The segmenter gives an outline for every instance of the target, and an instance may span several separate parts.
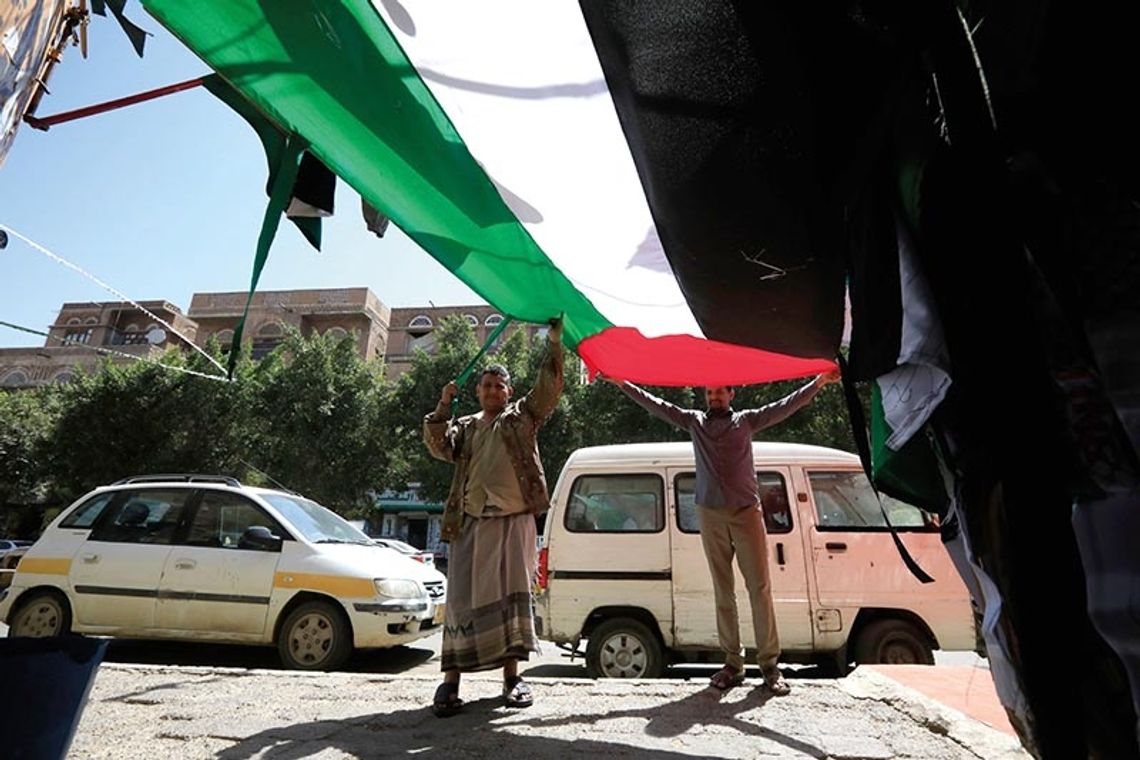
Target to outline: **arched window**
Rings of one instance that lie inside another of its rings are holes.
[[[484,324],[485,326],[492,327],[496,326],[503,321],[503,315],[496,313],[490,315],[485,319]]]
[[[224,347],[228,347],[232,344],[234,336],[234,330],[230,329],[224,329],[215,333],[215,337],[219,343]]]
[[[67,325],[78,325],[82,324],[81,320],[77,317],[73,317],[67,320]]]
[[[408,324],[408,330],[411,335],[416,338],[422,337],[430,332],[433,326],[433,323],[430,317],[421,314],[414,317]]]
[[[53,382],[60,384],[66,384],[76,379],[73,373],[69,371],[64,371],[57,374],[53,377]]]
[[[125,328],[125,332],[132,333],[137,333],[141,331],[137,323],[131,323]]]
[[[253,341],[251,355],[254,360],[258,360],[269,354],[282,342],[283,330],[281,324],[276,322],[271,322],[263,325],[258,329],[257,334]]]
[[[85,320],[85,324],[89,326],[93,326],[98,324],[97,318],[93,317],[89,317]]]
[[[464,314],[463,318],[470,326],[475,327],[479,327],[479,321],[477,317],[471,314]]]
[[[0,383],[0,387],[11,388],[16,388],[28,385],[29,381],[27,375],[23,372],[19,370],[8,372]]]
[[[348,335],[347,331],[343,328],[339,327],[331,327],[324,334],[337,342],[344,340]]]

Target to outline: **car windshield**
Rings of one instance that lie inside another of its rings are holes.
[[[282,494],[262,494],[263,498],[280,512],[284,519],[307,539],[315,543],[348,543],[371,544],[370,539],[361,531],[333,512],[310,500],[297,496],[290,496]]]

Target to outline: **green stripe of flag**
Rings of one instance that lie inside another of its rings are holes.
[[[571,346],[611,325],[550,261],[504,202],[374,8],[365,0],[314,3],[289,0],[261,3],[250,0],[142,0],[146,9],[285,131],[302,136],[311,146],[309,150],[453,273],[498,309],[522,321],[543,322],[564,312],[567,341]]]

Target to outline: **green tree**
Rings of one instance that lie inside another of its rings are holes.
[[[59,414],[58,389],[51,387],[32,391],[12,392],[0,392],[0,511],[12,504],[24,504],[42,501],[50,496],[51,486],[48,470],[44,467],[45,456]]]
[[[250,402],[256,387],[250,380],[257,372],[246,359],[238,368],[237,382],[227,383],[181,373],[148,362],[119,366],[104,361],[93,373],[79,373],[73,381],[59,390],[60,413],[52,434],[46,460],[60,495],[71,499],[94,487],[136,474],[186,472],[241,474]],[[187,366],[188,360],[173,350],[161,358],[164,365]]]
[[[346,515],[370,508],[377,483],[383,479],[388,460],[386,437],[380,427],[380,405],[386,386],[379,363],[366,363],[359,355],[353,337],[336,340],[329,336],[314,335],[306,340],[295,330],[288,332],[282,345],[256,368],[251,428],[250,462],[288,487]]]

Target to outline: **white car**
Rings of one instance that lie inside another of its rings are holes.
[[[378,545],[394,550],[418,562],[434,567],[434,553],[421,550],[405,542],[396,539],[385,537],[371,539]]]
[[[355,648],[393,647],[433,634],[443,622],[446,579],[434,569],[377,545],[338,515],[299,495],[283,491],[244,486],[230,477],[167,475],[130,478],[88,493],[56,518],[21,561],[9,588],[0,592],[0,616],[10,627],[9,636],[48,636],[69,633],[276,645],[286,667],[326,671],[343,665]]]

